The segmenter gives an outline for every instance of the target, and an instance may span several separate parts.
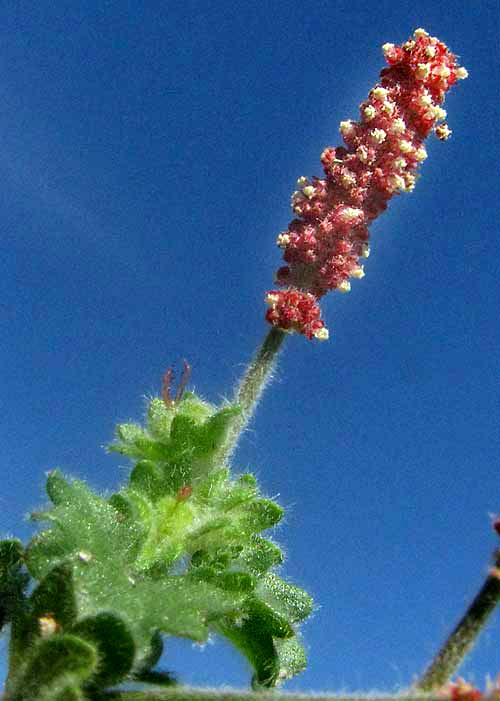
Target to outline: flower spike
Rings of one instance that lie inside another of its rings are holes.
[[[467,77],[467,71],[457,64],[456,56],[449,51],[446,45],[419,27],[410,40],[399,46],[387,42],[382,48],[388,66],[381,71],[380,80],[360,107],[360,121],[347,120],[340,123],[340,130],[345,146],[325,148],[321,156],[325,178],[299,178],[291,199],[291,205],[296,218],[291,221],[287,230],[279,234],[277,244],[283,251],[285,265],[278,270],[275,283],[284,290],[273,290],[267,293],[267,321],[282,330],[299,332],[309,339],[328,339],[328,332],[320,318],[319,299],[330,290],[350,291],[350,278],[361,278],[365,274],[358,260],[368,256],[369,224],[384,211],[393,195],[413,191],[417,178],[418,165],[428,156],[423,143],[432,130],[440,140],[446,140],[452,132],[444,122],[446,111],[441,107],[446,93],[457,81]]]

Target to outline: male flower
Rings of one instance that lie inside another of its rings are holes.
[[[442,122],[447,114],[441,106],[447,91],[456,81],[467,77],[467,70],[458,66],[456,58],[443,43],[418,28],[411,39],[400,46],[387,43],[382,47],[388,66],[381,71],[380,80],[360,107],[360,121],[342,121],[339,128],[346,146],[325,148],[321,156],[325,178],[298,178],[298,190],[292,194],[291,205],[296,216],[277,240],[286,264],[277,271],[276,283],[285,290],[273,290],[267,293],[267,320],[279,328],[304,334],[307,338],[328,339],[328,332],[320,318],[319,299],[330,290],[350,291],[350,278],[362,278],[365,272],[359,260],[369,256],[369,223],[384,211],[393,195],[414,190],[419,165],[427,156],[423,141],[433,130],[441,141],[447,139],[452,131]]]

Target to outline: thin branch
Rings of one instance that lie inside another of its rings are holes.
[[[350,696],[328,693],[307,694],[282,692],[273,690],[256,692],[233,690],[225,688],[221,689],[201,689],[185,687],[173,687],[162,690],[139,692],[110,692],[102,697],[102,701],[263,701],[267,700],[272,701],[422,701],[422,696],[417,696],[413,694],[388,696],[370,695],[354,695]],[[426,696],[424,701],[443,701],[435,697]]]
[[[282,330],[273,326],[265,338],[254,359],[248,367],[236,390],[233,401],[241,407],[241,414],[235,416],[223,449],[222,460],[227,460],[233,452],[237,444],[240,435],[247,425],[254,413],[259,399],[265,387],[271,378],[279,350],[287,333]]]
[[[430,665],[413,687],[414,691],[431,692],[436,690],[447,682],[462,663],[465,656],[475,643],[476,639],[500,600],[500,551],[494,551],[494,565],[478,593],[475,597],[464,615],[446,641]]]

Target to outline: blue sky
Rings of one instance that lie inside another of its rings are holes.
[[[372,228],[372,253],[349,295],[331,294],[321,305],[332,338],[326,345],[289,337],[275,378],[237,452],[235,469],[255,471],[264,490],[287,507],[287,518],[277,535],[289,556],[283,574],[312,592],[319,607],[302,631],[311,661],[307,671],[286,686],[291,690],[393,690],[410,682],[425,666],[481,584],[498,541],[490,528],[490,514],[500,512],[499,269],[497,252],[499,8],[494,0],[450,2],[281,1],[241,2],[11,2],[5,0],[0,31],[0,205],[1,219],[0,292],[3,482],[0,500],[0,532],[27,539],[32,531],[24,515],[44,501],[45,471],[57,466],[104,491],[113,489],[126,476],[126,463],[103,452],[117,422],[142,417],[145,396],[159,392],[163,370],[187,357],[193,366],[192,387],[211,402],[226,398],[266,332],[263,297],[281,260],[274,240],[290,220],[289,197],[299,175],[321,175],[319,156],[324,146],[339,144],[338,122],[354,117],[383,65],[382,43],[405,41],[417,26],[425,28],[459,54],[471,77],[454,88],[446,103],[453,137],[443,144],[432,138],[415,193],[398,197]],[[163,664],[189,683],[247,685],[250,672],[239,656],[219,641],[197,650],[183,640],[170,644]],[[461,672],[479,684],[500,672],[500,621],[495,618]]]

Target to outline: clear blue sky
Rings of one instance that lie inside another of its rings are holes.
[[[117,422],[142,417],[144,396],[159,392],[163,370],[185,357],[193,364],[192,387],[214,403],[227,396],[266,331],[263,297],[281,260],[274,239],[290,220],[289,198],[298,175],[321,175],[319,156],[324,146],[339,144],[338,122],[358,115],[358,106],[376,80],[383,63],[380,45],[405,41],[416,27],[423,27],[459,54],[471,77],[455,87],[446,102],[453,137],[443,144],[432,138],[415,193],[398,197],[372,228],[372,253],[349,295],[332,294],[322,302],[332,339],[324,344],[289,338],[276,375],[236,456],[236,470],[255,470],[264,491],[287,507],[287,517],[277,536],[289,555],[283,574],[312,592],[319,607],[303,630],[310,657],[309,669],[286,687],[292,690],[396,689],[420,672],[480,586],[497,540],[491,531],[489,514],[500,512],[500,358],[498,226],[498,84],[499,6],[495,0],[369,2],[365,0],[248,2],[156,1],[30,2],[5,0],[0,29],[0,326],[2,480],[0,532],[25,538],[33,531],[23,517],[44,500],[45,471],[57,466],[103,490],[113,490],[126,473],[125,460],[103,453]],[[188,683],[247,685],[250,673],[242,660],[219,641],[200,650],[175,641],[163,662]],[[462,671],[482,686],[486,675],[500,673],[500,621],[496,617]]]

